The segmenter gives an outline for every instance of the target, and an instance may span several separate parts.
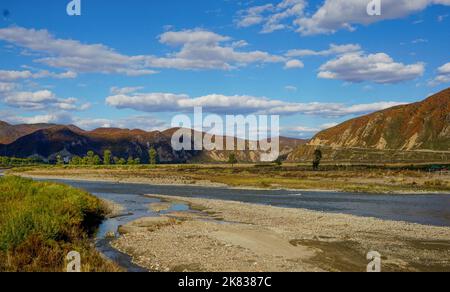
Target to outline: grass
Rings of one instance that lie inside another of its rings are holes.
[[[279,188],[332,190],[352,192],[364,192],[369,193],[437,191],[450,192],[450,173],[431,173],[427,171],[430,165],[323,165],[320,171],[313,171],[310,165],[288,164],[281,166],[269,165],[237,165],[233,167],[221,164],[222,165],[182,165],[136,166],[78,167],[68,166],[54,167],[20,168],[11,170],[11,172],[21,175],[41,176],[105,180],[128,182],[151,183],[161,183],[168,184],[178,182],[193,184],[200,182],[208,182],[225,184],[234,187]]]
[[[105,215],[105,209],[100,200],[85,192],[61,184],[38,182],[18,177],[8,176],[0,178],[0,271],[49,272],[60,272],[65,270],[65,257],[71,251],[77,251],[81,254],[82,264],[82,270],[87,272],[102,271],[119,271],[118,267],[101,257],[92,245],[90,238]]]

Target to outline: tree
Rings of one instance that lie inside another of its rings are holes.
[[[130,165],[134,165],[134,161],[135,162],[133,158],[134,157],[130,155],[127,161],[127,164]]]
[[[117,163],[119,165],[124,165],[128,162],[123,158],[120,158]]]
[[[135,166],[136,165],[140,165],[141,163],[140,158],[135,158],[134,161]]]
[[[229,156],[228,163],[232,165],[233,168],[234,166],[234,164],[238,163],[238,161],[235,154],[233,153],[232,152]]]
[[[282,166],[283,162],[282,158],[281,157],[280,155],[274,162],[277,166]]]
[[[110,150],[105,150],[104,152],[103,161],[104,165],[109,165],[111,164],[111,160],[112,154]]]
[[[97,155],[95,155],[92,159],[92,165],[100,165],[102,163],[101,158]]]
[[[70,160],[69,164],[72,165],[80,165],[84,164],[81,162],[83,162],[81,158],[79,156],[75,156]]]
[[[92,151],[88,151],[84,161],[85,163],[83,164],[91,165],[95,164],[93,163],[94,161],[94,157],[95,153]]]
[[[158,164],[157,163],[157,152],[154,147],[151,147],[149,150],[149,164],[154,165]]]
[[[63,165],[64,165],[64,161],[61,156],[62,155],[57,155],[56,160],[56,164],[60,166]]]
[[[316,149],[314,153],[313,168],[313,170],[318,170],[319,168],[322,157],[322,151],[320,149]]]

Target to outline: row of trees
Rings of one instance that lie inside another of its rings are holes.
[[[6,157],[0,157],[0,166],[8,167],[9,166],[20,166],[33,165],[43,163],[43,161],[37,158],[24,158]]]
[[[98,155],[97,155],[92,151],[88,151],[85,157],[74,156],[69,163],[71,165],[131,165],[137,165],[141,164],[140,158],[133,158],[133,156],[129,156],[128,159],[113,156],[111,150],[105,150],[103,154],[103,159]],[[148,151],[149,157],[149,164],[153,165],[157,165],[157,151],[153,147]],[[59,155],[57,158],[57,165],[63,165],[64,163],[63,159]]]

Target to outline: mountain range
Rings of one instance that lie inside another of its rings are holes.
[[[110,150],[115,157],[127,159],[129,157],[139,158],[144,162],[149,160],[148,150],[154,147],[158,153],[158,159],[160,163],[212,162],[223,162],[228,160],[230,151],[194,151],[174,151],[171,145],[172,134],[179,129],[174,128],[163,131],[156,131],[148,132],[137,129],[133,130],[114,128],[100,128],[89,132],[72,125],[37,124],[29,125],[11,125],[5,122],[0,122],[0,156],[5,156],[21,158],[38,158],[45,161],[55,161],[58,155],[68,158],[75,156],[85,156],[87,152],[91,150],[101,156],[105,150]],[[282,155],[287,155],[297,146],[305,144],[307,140],[280,137],[280,147]],[[259,162],[260,152],[247,150],[249,151],[236,151],[237,160],[244,162]]]
[[[410,153],[414,152],[427,153],[443,153],[450,152],[450,88],[449,88],[420,102],[391,108],[347,121],[335,127],[320,132],[309,141],[295,138],[280,137],[281,155],[289,161],[308,161],[316,148],[324,149],[326,156],[331,160],[351,160],[361,161],[363,156],[370,160],[370,152],[382,156],[393,151],[397,153]],[[163,163],[210,162],[223,162],[228,160],[230,151],[174,151],[171,145],[171,138],[176,128],[160,131],[149,132],[137,129],[100,128],[92,131],[86,131],[73,125],[40,124],[20,125],[13,125],[0,121],[0,156],[24,158],[32,157],[54,162],[58,154],[64,157],[83,156],[90,150],[101,156],[104,150],[111,150],[114,156],[121,158],[138,157],[143,161],[148,161],[148,151],[152,146],[157,150],[159,161]],[[236,155],[238,160],[244,162],[257,162],[261,153],[257,151],[237,151]],[[422,159],[436,159],[424,157]]]

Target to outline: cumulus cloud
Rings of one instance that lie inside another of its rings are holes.
[[[426,66],[422,63],[419,63],[408,65],[396,62],[388,55],[384,53],[373,54],[365,55],[359,52],[360,53],[353,53],[345,54],[325,63],[320,67],[318,77],[326,79],[335,79],[350,82],[359,82],[368,81],[381,84],[396,83],[414,79],[423,75]]]
[[[342,29],[351,30],[355,30],[354,24],[366,25],[385,20],[402,18],[421,11],[432,5],[440,4],[441,5],[450,5],[450,0],[385,0],[381,1],[382,5],[382,12],[381,16],[374,17],[367,14],[367,6],[370,1],[352,0],[326,0],[323,4],[313,15],[300,17],[294,21],[297,26],[297,31],[303,35],[326,34],[330,34]]]
[[[70,71],[65,72],[61,73],[56,73],[45,70],[43,70],[36,72],[32,72],[28,70],[19,71],[9,70],[0,70],[0,80],[5,81],[16,81],[22,79],[36,79],[45,78],[68,79],[72,79],[77,77],[77,73]]]
[[[299,60],[294,59],[292,60],[287,61],[284,67],[286,69],[296,69],[305,67],[303,62]]]
[[[285,57],[277,56],[261,51],[238,51],[237,49],[245,45],[245,41],[233,41],[230,37],[217,34],[206,30],[200,29],[177,31],[168,31],[159,36],[159,41],[163,44],[180,49],[165,56],[143,55],[128,56],[117,52],[113,49],[101,44],[84,44],[76,40],[58,39],[46,30],[28,29],[14,26],[0,29],[0,40],[10,43],[41,55],[34,61],[56,68],[62,68],[72,72],[87,73],[122,74],[130,76],[148,75],[157,73],[156,69],[166,68],[175,69],[216,69],[227,70],[254,63],[285,62]]]
[[[193,69],[217,69],[228,70],[254,63],[267,63],[284,62],[285,58],[281,56],[272,55],[266,52],[260,51],[247,51],[249,52],[237,51],[236,49],[246,43],[241,42],[223,43],[231,40],[231,38],[200,29],[193,30],[173,31],[163,33],[160,37],[160,42],[167,45],[176,46],[180,47],[180,51],[171,53],[165,57],[147,57],[146,64],[151,67],[162,68]]]
[[[447,63],[438,68],[438,74],[436,78],[431,81],[430,81],[429,85],[432,86],[434,86],[445,83],[450,83],[450,62],[448,63]]]
[[[26,110],[46,110],[55,109],[68,111],[75,110],[85,110],[90,107],[89,103],[82,104],[78,104],[78,99],[74,98],[58,98],[52,91],[46,90],[41,90],[32,92],[28,91],[16,91],[12,90],[1,92],[1,96],[4,103],[11,107],[20,108]]]
[[[270,99],[265,97],[257,97],[245,95],[238,95],[230,96],[215,94],[192,98],[184,94],[162,93],[136,93],[132,95],[113,95],[106,98],[106,103],[110,106],[120,109],[132,109],[144,112],[188,112],[192,111],[194,107],[202,107],[205,112],[221,114],[248,114],[252,113],[265,114],[283,114],[287,115],[294,114],[301,114],[325,116],[340,116],[364,114],[402,104],[395,102],[382,102],[367,104],[348,105],[336,103],[302,103],[288,102]]]
[[[302,0],[284,0],[277,4],[269,4],[251,7],[245,10],[242,10],[238,12],[235,22],[238,27],[247,27],[262,24],[261,33],[270,33],[278,30],[285,29],[289,27],[288,21],[301,16],[304,14],[304,10],[306,6],[306,1]]]
[[[374,17],[367,14],[367,6],[370,1],[354,0],[324,0],[318,8],[310,6],[315,12],[309,14],[306,10],[308,3],[303,0],[284,0],[276,4],[271,4],[260,6],[256,6],[238,12],[235,23],[239,27],[248,27],[261,24],[263,33],[267,33],[282,29],[289,29],[293,26],[296,31],[303,35],[330,34],[342,29],[353,31],[356,29],[356,25],[367,25],[384,20],[397,19],[405,17],[421,11],[432,5],[450,5],[450,0],[382,0],[382,15]]]

